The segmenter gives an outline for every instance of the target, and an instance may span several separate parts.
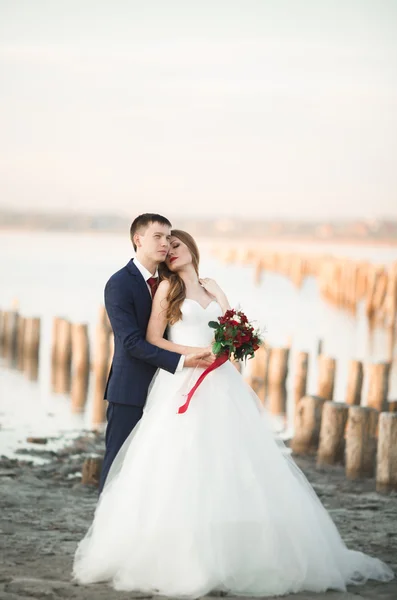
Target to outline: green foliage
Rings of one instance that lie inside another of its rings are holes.
[[[218,318],[218,322],[214,321],[210,321],[208,325],[214,330],[214,342],[212,346],[213,352],[217,357],[226,353],[234,360],[248,360],[254,357],[255,352],[263,343],[259,331],[254,329],[243,312],[232,309],[227,311],[223,316]]]

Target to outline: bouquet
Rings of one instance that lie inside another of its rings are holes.
[[[218,322],[214,321],[209,321],[209,326],[215,330],[214,342],[212,348],[213,352],[217,357],[226,353],[235,360],[243,360],[248,358],[253,358],[255,352],[263,343],[259,331],[254,329],[243,312],[230,309],[223,316],[218,318]]]
[[[215,360],[200,376],[196,383],[187,395],[187,399],[184,405],[180,406],[178,410],[179,414],[186,412],[189,406],[191,398],[196,390],[208,374],[212,371],[225,363],[230,358],[237,360],[243,360],[249,358],[253,358],[255,352],[264,343],[258,330],[255,330],[243,312],[231,309],[226,311],[222,317],[218,317],[218,322],[214,321],[210,321],[208,325],[215,330],[214,341],[212,347],[213,354],[216,356]]]

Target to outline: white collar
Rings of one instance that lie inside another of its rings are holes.
[[[134,263],[135,265],[138,269],[146,282],[150,277],[158,277],[158,271],[157,267],[154,275],[151,274],[149,270],[140,263],[136,257],[134,259]]]

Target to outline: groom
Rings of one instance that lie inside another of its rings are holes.
[[[169,220],[158,214],[147,213],[139,216],[133,221],[130,230],[131,239],[135,252],[135,259],[131,259],[127,265],[111,276],[105,287],[105,306],[113,330],[115,346],[113,360],[104,396],[108,401],[106,437],[106,447],[99,487],[101,493],[112,462],[122,445],[142,416],[149,385],[157,369],[161,368],[173,373],[185,367],[207,367],[212,361],[210,353],[183,355],[162,349],[147,342],[145,338],[151,310],[152,300],[158,285],[158,265],[165,260],[168,252],[171,227]]]

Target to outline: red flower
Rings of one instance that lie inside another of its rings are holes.
[[[241,311],[237,311],[233,309],[228,309],[223,316],[218,317],[219,325],[214,326],[213,322],[211,325],[215,330],[215,336],[214,347],[216,356],[220,356],[226,352],[231,357],[238,360],[242,360],[252,356],[255,351],[259,348],[262,342],[257,333],[254,332],[254,328],[249,322],[245,314]]]

